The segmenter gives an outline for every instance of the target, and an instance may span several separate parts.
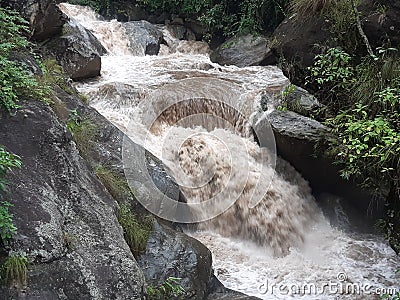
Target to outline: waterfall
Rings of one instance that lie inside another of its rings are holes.
[[[163,27],[159,26],[165,37],[158,56],[134,56],[124,26],[116,21],[105,21],[88,8],[60,3],[61,10],[93,32],[110,53],[102,58],[102,77],[77,84],[77,88],[89,97],[91,105],[128,135],[135,142],[142,145],[162,160],[181,188],[193,215],[199,223],[198,231],[189,233],[209,247],[213,253],[215,273],[227,287],[266,299],[287,299],[287,293],[265,291],[266,282],[288,286],[309,283],[320,285],[332,280],[343,282],[338,274],[347,274],[346,282],[368,284],[373,287],[396,287],[395,269],[400,265],[399,260],[389,246],[377,236],[344,232],[330,226],[315,202],[308,184],[292,166],[276,157],[273,141],[269,141],[271,147],[260,148],[255,142],[249,123],[253,115],[259,108],[261,94],[279,92],[289,81],[276,66],[239,68],[234,66],[221,66],[210,61],[207,46],[202,42],[177,40]],[[335,294],[328,293],[304,295],[304,299],[336,299]],[[359,297],[342,292],[339,296],[344,299],[376,299],[376,295],[363,294]],[[159,204],[157,214],[168,213]],[[285,173],[274,170],[277,163]],[[177,209],[170,213],[176,215]]]

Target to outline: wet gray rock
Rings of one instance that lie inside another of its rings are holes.
[[[148,55],[157,55],[160,49],[161,44],[163,39],[163,35],[160,29],[156,26],[146,21],[142,20],[143,21],[135,21],[123,23],[125,30],[130,42],[130,48],[134,54],[139,56]]]
[[[328,131],[326,127],[317,121],[300,115],[294,112],[288,111],[280,111],[276,110],[267,116],[267,119],[270,123],[276,136],[280,136],[283,138],[291,139],[301,141],[305,143],[313,143],[313,144],[326,137]]]
[[[307,117],[315,114],[319,114],[319,110],[324,107],[316,98],[307,91],[293,84],[289,84],[276,93],[266,92],[261,96],[260,104],[263,111],[267,111],[269,109],[278,109],[278,107],[284,107],[291,111]]]
[[[204,299],[207,292],[207,285],[212,275],[211,260],[211,253],[203,244],[181,232],[178,232],[164,225],[155,222],[154,231],[149,239],[146,252],[138,258],[138,263],[141,267],[148,283],[154,286],[159,286],[169,277],[174,277],[181,278],[180,283],[185,290],[185,299]]]
[[[264,64],[271,64],[274,60],[270,51],[267,38],[262,36],[244,35],[240,36],[236,36],[229,39],[216,49],[211,55],[211,60],[222,65],[235,65],[239,67],[243,67]],[[267,61],[271,59],[271,62]]]
[[[285,96],[284,95],[283,100],[291,111],[295,112],[304,116],[309,116],[313,114],[318,113],[319,110],[324,107],[316,98],[303,88],[293,85],[287,88],[283,92],[289,94]]]
[[[180,40],[185,40],[192,41],[196,40],[196,37],[194,33],[189,29],[186,26],[178,24],[168,24],[166,27],[166,29],[170,32],[172,36]]]
[[[36,40],[44,40],[61,33],[63,24],[65,23],[66,19],[53,0],[44,0],[40,1],[36,0],[0,0],[0,6],[5,7],[9,7],[21,13],[21,15],[29,21],[31,30],[32,38]]]
[[[100,56],[106,54],[106,50],[92,33],[78,23],[73,19],[71,19],[63,26],[62,35],[59,36],[52,39],[47,43],[45,45],[49,52],[55,56],[57,60],[62,66],[67,74],[74,80],[78,80],[93,77],[100,75],[101,65],[101,60]]]
[[[363,217],[364,225],[369,221],[372,225],[373,220],[380,217],[383,209],[383,203],[378,203],[372,216],[369,205],[372,196],[366,191],[358,187],[356,183],[345,180],[340,177],[338,167],[333,163],[332,159],[323,154],[327,147],[328,142],[331,137],[330,133],[327,127],[315,120],[290,111],[280,111],[276,110],[269,114],[264,113],[259,115],[258,120],[254,124],[256,131],[261,131],[265,123],[270,123],[274,133],[277,152],[283,159],[287,161],[309,181],[316,199],[322,199],[324,194],[329,193],[333,194],[343,199],[348,205],[346,205],[346,212],[350,215],[354,215],[354,211],[358,211]]]
[[[209,284],[209,293],[207,296],[206,300],[260,300],[260,298],[250,296],[225,288],[221,282],[214,276],[211,280]]]
[[[24,165],[10,175],[10,194],[2,195],[14,205],[11,209],[18,232],[15,238],[9,246],[13,252],[26,254],[30,260],[28,284],[23,294],[1,286],[0,293],[4,299],[138,299],[142,297],[145,280],[143,275],[124,239],[122,230],[115,215],[117,204],[94,175],[87,163],[80,157],[70,134],[49,107],[37,101],[21,102],[22,107],[13,117],[3,111],[0,120],[0,143],[10,151],[20,156]]]

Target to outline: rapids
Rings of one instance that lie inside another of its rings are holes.
[[[212,251],[216,277],[229,288],[265,299],[380,299],[374,292],[378,288],[398,288],[399,277],[395,272],[400,266],[400,260],[384,240],[375,235],[347,232],[331,226],[318,207],[307,182],[287,163],[276,157],[273,149],[260,148],[253,140],[248,123],[258,108],[262,93],[274,93],[289,83],[280,70],[275,66],[238,68],[234,66],[221,66],[210,61],[207,47],[201,42],[178,41],[162,26],[157,26],[163,31],[165,43],[158,56],[134,56],[124,29],[118,21],[104,21],[90,9],[68,4],[60,4],[61,9],[94,33],[109,52],[102,60],[102,77],[76,84],[78,89],[89,97],[91,105],[128,135],[163,161],[180,186],[189,203],[203,203],[215,197],[217,205],[226,205],[219,216],[198,225],[198,231],[188,233],[205,244]],[[275,171],[275,163],[286,173]],[[267,189],[259,182],[268,182]],[[360,290],[359,296],[350,289]],[[148,125],[147,116],[152,121]]]

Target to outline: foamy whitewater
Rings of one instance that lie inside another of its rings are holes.
[[[76,85],[78,89],[89,97],[92,106],[133,139],[162,160],[181,188],[189,203],[201,203],[215,196],[221,205],[235,197],[234,205],[212,220],[199,224],[198,231],[188,233],[205,244],[212,251],[215,274],[226,287],[264,299],[380,299],[374,292],[379,288],[399,288],[399,277],[395,272],[400,266],[400,260],[383,239],[374,235],[345,233],[331,226],[317,206],[307,182],[287,163],[275,157],[272,149],[260,149],[253,140],[247,122],[256,110],[262,93],[274,93],[289,83],[277,67],[249,67],[221,66],[210,61],[206,43],[176,40],[162,25],[165,43],[157,56],[138,55],[137,46],[131,44],[122,24],[116,21],[102,21],[91,9],[60,3],[61,9],[94,33],[110,54],[102,57],[102,77]],[[158,115],[151,127],[146,127],[144,116]],[[268,190],[260,189],[260,182],[270,182]],[[260,199],[259,203],[252,209],[252,199]],[[275,172],[275,162],[278,166],[283,173]],[[365,292],[357,296],[355,291]],[[183,97],[185,101],[176,102]]]

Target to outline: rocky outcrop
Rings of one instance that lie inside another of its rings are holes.
[[[74,80],[76,80],[93,77],[100,75],[101,65],[101,60],[100,56],[106,53],[105,49],[93,34],[74,20],[70,19],[63,27],[62,33],[63,34],[52,39],[47,43],[45,45],[48,51],[55,56],[57,60],[62,66],[65,72]]]
[[[314,144],[326,136],[327,132],[327,128],[319,122],[309,118],[300,115],[294,112],[288,111],[277,111],[277,110],[267,115],[267,120],[270,122],[275,134],[290,139],[295,139],[299,140],[304,141],[304,144]],[[290,143],[285,143],[287,146],[290,147]],[[297,151],[302,151],[297,147],[296,147]]]
[[[318,201],[325,202],[327,193],[335,195],[334,199],[341,197],[345,203],[344,207],[349,216],[354,216],[353,221],[355,226],[365,227],[369,221],[371,226],[373,221],[382,215],[383,203],[377,203],[372,214],[370,204],[372,197],[369,193],[358,187],[356,183],[345,180],[340,177],[338,168],[330,158],[326,157],[323,153],[327,147],[327,141],[330,137],[329,130],[323,125],[317,121],[290,111],[282,111],[276,110],[269,113],[260,114],[256,118],[253,127],[258,131],[270,124],[274,133],[277,151],[278,155],[295,167],[310,184],[314,195]],[[362,216],[363,223],[357,223],[357,218]]]
[[[208,283],[212,275],[211,255],[208,249],[199,242],[183,233],[179,228],[173,228],[169,223],[161,224],[156,221],[145,252],[138,259],[139,265],[143,271],[147,283],[159,287],[169,276],[181,278],[181,283],[190,299],[201,299],[207,293]],[[82,116],[86,116],[97,128],[101,128],[92,146],[92,150],[86,158],[91,166],[106,165],[123,178],[124,170],[121,151],[123,146],[124,134],[96,111],[82,103],[75,97],[60,90],[59,95],[68,110],[77,109]],[[181,193],[178,186],[166,172],[163,163],[147,151],[147,168],[151,177],[157,188],[169,197],[177,201],[185,201]],[[136,215],[149,214],[132,195],[123,200],[130,202]]]
[[[134,55],[142,56],[145,55],[157,55],[159,52],[161,43],[163,39],[163,35],[161,31],[154,25],[146,21],[135,21],[123,23],[123,26],[128,37],[130,42],[130,48]]]
[[[5,7],[9,7],[21,13],[22,16],[30,22],[31,34],[33,39],[38,40],[44,40],[60,33],[64,24],[66,19],[58,8],[53,0],[45,0],[41,1],[33,0],[0,0],[0,6]]]
[[[300,21],[293,16],[283,21],[274,32],[274,41],[270,48],[280,57],[283,57],[287,62],[296,64],[304,68],[313,64],[314,58],[317,54],[320,54],[320,49],[314,46],[323,44],[327,41],[332,38],[332,34],[330,33],[328,24],[323,19],[317,18],[311,18]]]
[[[274,109],[287,109],[291,111],[307,117],[320,114],[320,110],[324,107],[316,98],[307,91],[297,86],[292,84],[288,84],[281,89],[278,93],[265,92],[261,97],[260,105],[263,111]]]
[[[211,56],[211,60],[222,65],[235,65],[239,67],[243,67],[264,64],[271,64],[275,62],[275,59],[268,47],[268,41],[265,37],[248,35],[237,36],[229,39],[212,52]]]
[[[153,234],[149,238],[147,251],[139,257],[138,262],[144,273],[148,283],[154,286],[159,286],[169,277],[182,278],[180,282],[186,292],[185,299],[204,299],[207,293],[208,283],[212,275],[211,261],[212,263],[211,253],[203,244],[181,232],[178,232],[156,222]]]
[[[123,233],[115,215],[117,204],[93,174],[92,170],[80,156],[69,132],[46,104],[35,101],[21,103],[22,107],[14,117],[3,111],[0,123],[0,144],[5,145],[8,150],[20,156],[23,162],[22,168],[11,175],[10,195],[5,196],[13,205],[12,210],[15,224],[18,228],[18,233],[10,246],[13,252],[27,255],[30,261],[28,280],[28,285],[22,294],[12,289],[1,288],[0,294],[6,299],[138,299],[142,297],[145,281],[143,274],[124,240]]]

